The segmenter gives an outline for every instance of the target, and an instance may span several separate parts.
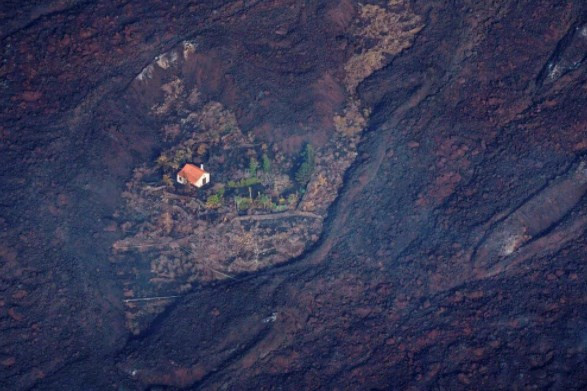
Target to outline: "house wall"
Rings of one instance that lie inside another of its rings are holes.
[[[209,173],[205,173],[194,185],[197,187],[202,187],[204,184],[204,179],[206,179],[205,184],[210,183],[210,175]]]

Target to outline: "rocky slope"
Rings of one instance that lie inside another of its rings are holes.
[[[0,4],[2,62],[0,68],[0,385],[4,389],[434,389],[585,388],[586,261],[587,122],[586,97],[587,7],[580,1],[374,1],[361,4],[350,1],[210,1],[206,2],[144,1],[56,1]],[[232,110],[242,130],[295,154],[307,140],[320,144],[336,133],[358,138],[357,155],[324,222],[323,234],[311,248],[287,263],[234,279],[198,286],[170,306],[138,337],[130,337],[124,318],[124,278],[112,264],[112,245],[126,236],[114,217],[133,169],[154,161],[166,141],[161,132],[172,111],[159,120],[146,114],[160,89],[137,91],[132,83],[153,61],[184,42],[197,42],[202,53],[194,67],[182,70],[202,94]]]

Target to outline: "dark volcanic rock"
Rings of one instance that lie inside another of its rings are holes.
[[[232,109],[244,130],[296,151],[306,138],[319,143],[334,127],[332,117],[344,108],[344,64],[367,49],[350,31],[359,14],[357,2],[328,0],[304,3],[289,1],[57,1],[5,2],[0,6],[2,60],[0,70],[0,389],[10,389],[586,389],[586,334],[587,120],[587,6],[584,1],[372,1],[400,15],[408,7],[421,18],[411,46],[384,55],[386,61],[357,86],[355,98],[372,111],[354,164],[346,175],[343,190],[331,208],[322,237],[312,249],[288,264],[233,280],[198,287],[165,310],[140,337],[130,337],[124,324],[123,283],[110,262],[112,244],[124,234],[114,215],[132,168],[154,159],[161,144],[157,121],[149,117],[129,86],[146,65],[184,40],[199,40],[203,53],[191,75],[202,91]]]

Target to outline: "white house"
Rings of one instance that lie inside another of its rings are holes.
[[[196,187],[200,188],[206,184],[210,182],[210,174],[204,170],[203,165],[198,168],[197,166],[187,163],[177,174],[177,182],[181,184],[190,184]]]

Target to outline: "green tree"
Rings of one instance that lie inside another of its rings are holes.
[[[302,157],[303,159],[302,163],[298,169],[295,174],[295,179],[300,185],[304,186],[310,181],[313,171],[314,171],[315,159],[313,147],[309,142],[304,149],[302,153]]]
[[[251,176],[252,177],[256,177],[257,170],[259,166],[259,162],[258,161],[255,157],[251,157],[249,164],[249,172]]]
[[[218,208],[222,206],[224,202],[224,198],[225,188],[221,187],[217,192],[216,194],[212,195],[207,199],[206,203],[206,207],[209,208],[214,209]]]
[[[269,173],[271,169],[271,162],[269,158],[265,152],[262,157],[262,160],[263,170],[265,173]]]

